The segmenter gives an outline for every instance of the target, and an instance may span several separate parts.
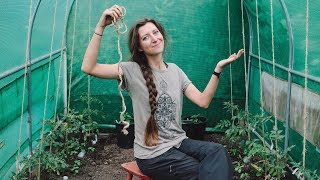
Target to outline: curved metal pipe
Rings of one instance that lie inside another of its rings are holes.
[[[292,80],[292,74],[291,72],[293,68],[294,58],[294,45],[293,36],[292,27],[288,11],[285,3],[283,0],[279,0],[284,13],[285,13],[286,18],[286,22],[288,30],[289,42],[289,62],[288,69],[289,67],[288,74],[288,78],[287,97],[286,116],[285,122],[286,120],[285,135],[285,142],[284,149],[285,151],[288,147],[289,141],[289,137],[290,119],[291,99]]]
[[[27,78],[28,98],[28,126],[29,150],[29,155],[31,155],[33,154],[32,149],[32,88],[31,69],[31,43],[32,31],[36,14],[37,14],[39,6],[40,6],[41,0],[39,0],[36,6],[34,13],[33,12],[31,23],[29,22],[28,34],[27,45],[28,53],[26,54],[27,62],[27,75],[26,73]],[[29,178],[31,178],[32,170],[30,166],[29,171]]]
[[[31,21],[30,26],[28,29],[28,34],[27,47],[28,51],[27,56],[27,76],[28,86],[27,84],[28,90],[28,129],[29,147],[29,154],[32,155],[32,88],[31,69],[31,43],[32,31],[34,23],[35,18],[39,8],[41,1],[42,0],[39,0],[37,4],[34,12],[32,16],[32,20]],[[24,103],[23,101],[22,103]]]

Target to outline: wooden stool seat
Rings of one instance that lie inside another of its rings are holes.
[[[122,168],[126,171],[128,172],[128,174],[126,178],[126,180],[132,180],[133,176],[139,177],[140,179],[141,180],[150,180],[151,178],[143,174],[140,170],[136,162],[137,161],[131,161],[133,162],[129,162],[121,164]]]

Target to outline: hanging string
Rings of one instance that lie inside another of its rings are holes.
[[[117,34],[117,46],[119,58],[118,65],[118,72],[121,72],[120,71],[120,64],[122,61],[122,53],[120,45],[120,35],[126,33],[127,31],[127,27],[123,19],[126,13],[126,9],[122,6],[120,6],[121,8],[122,17],[119,19],[118,20],[118,21],[114,19],[112,22],[112,24],[114,27]],[[126,135],[128,134],[127,128],[130,126],[129,122],[125,121],[124,114],[126,111],[126,107],[124,97],[121,90],[121,87],[123,83],[123,79],[121,74],[119,73],[119,77],[120,81],[118,87],[118,88],[122,103],[122,110],[120,113],[120,121],[124,126],[122,130],[122,133]],[[119,22],[121,23],[118,23]]]
[[[305,81],[304,88],[304,109],[303,116],[304,114],[303,121],[303,164],[302,164],[304,169],[305,167],[306,161],[305,163],[306,157],[306,129],[308,117],[307,106],[307,89],[308,81],[307,77],[308,73],[308,51],[309,37],[308,39],[309,31],[309,0],[306,0],[306,42],[305,47],[306,45],[305,54],[305,68],[304,77]],[[305,177],[303,174],[303,179],[305,179]]]
[[[56,16],[58,0],[55,1],[54,15],[53,19],[52,32],[50,50],[50,54],[49,58],[48,71],[46,87],[45,96],[44,109],[44,113],[42,123],[42,125],[40,137],[40,144],[39,149],[41,155],[43,142],[44,130],[44,126],[46,118],[46,113],[48,96],[49,86],[51,69],[52,59],[53,45],[55,30]],[[41,180],[40,179],[41,173],[41,156],[39,156],[38,163],[38,175],[37,179]]]
[[[229,51],[229,55],[231,55],[231,33],[230,12],[230,0],[228,0],[228,35]],[[233,105],[233,85],[232,70],[232,64],[229,65],[230,77],[230,100]],[[231,113],[232,117],[234,115],[233,108],[231,109]]]
[[[247,115],[249,114],[248,105],[248,78],[249,78],[247,74],[247,70],[246,57],[246,51],[245,36],[244,19],[244,11],[243,6],[244,8],[243,0],[241,0],[241,10],[242,26],[242,32],[243,44],[244,54],[243,52],[244,60],[244,64],[245,80],[245,98],[246,96],[245,103],[245,111]],[[246,118],[247,124],[249,129],[251,129],[251,127],[247,116]],[[251,138],[250,133],[248,133],[248,139],[250,140]]]
[[[89,114],[89,118],[91,121],[91,100],[90,98],[91,92],[90,93],[91,88],[91,84],[90,77],[88,74],[87,77],[88,84],[87,91],[87,106]],[[88,43],[90,42],[91,36],[91,30],[90,32],[91,24],[91,0],[89,0],[89,8],[88,8],[89,10],[88,15],[89,13],[88,20]]]
[[[20,170],[20,165],[19,167],[20,159],[20,155],[21,147],[20,149],[21,144],[22,128],[23,119],[24,109],[25,93],[26,85],[27,69],[30,64],[29,65],[29,61],[28,57],[31,58],[28,56],[30,47],[28,42],[30,41],[30,34],[28,33],[27,40],[26,51],[26,55],[24,73],[24,80],[22,94],[22,100],[20,121],[19,134],[18,143],[18,147],[16,161],[16,174],[18,174]],[[32,10],[33,2],[34,1],[30,0],[29,13],[28,28],[28,32],[29,32],[31,27],[32,19]]]
[[[264,107],[263,96],[262,79],[262,72],[261,55],[260,38],[260,34],[259,19],[258,2],[258,0],[256,0],[256,19],[257,35],[257,39],[258,55],[259,67],[260,85],[260,96],[261,114],[261,118],[264,118]],[[262,123],[262,136],[265,137],[264,120]],[[266,144],[265,141],[262,141],[263,145],[263,149],[265,152],[266,148]],[[264,155],[264,159],[266,162],[267,158],[266,155]],[[265,177],[267,176],[266,171],[264,171],[265,173]],[[264,168],[266,168],[265,166],[264,164]]]
[[[271,24],[272,46],[272,61],[273,79],[273,103],[274,121],[275,121],[274,125],[273,130],[275,133],[275,150],[277,151],[279,150],[278,145],[278,139],[279,139],[278,135],[279,131],[278,133],[277,116],[277,111],[276,102],[277,104],[276,98],[276,94],[275,85],[276,87],[275,80],[276,78],[275,73],[275,65],[274,40],[274,30],[273,9],[273,0],[270,0],[270,8]],[[276,162],[279,162],[279,157],[280,156],[276,155]],[[278,174],[278,178],[280,178],[279,175],[280,174]],[[280,173],[278,171],[277,169],[277,173]],[[272,141],[271,139],[271,143],[273,143]]]
[[[244,62],[245,84],[246,94],[246,98],[245,107],[247,113],[248,111],[248,80],[246,59],[246,51],[245,36],[244,19],[244,11],[243,6],[244,8],[243,0],[241,0],[241,9],[242,25],[242,35],[244,54],[243,53],[244,57]]]
[[[273,4],[272,0],[270,0],[270,9],[271,25],[272,45],[272,60],[273,78],[273,110],[275,123],[274,126],[274,131],[276,131],[276,135],[275,144],[276,149],[278,150],[278,135],[277,114],[276,103],[277,103],[276,99],[275,80],[276,79],[275,72],[275,64],[274,41],[274,30],[273,9]],[[277,157],[278,159],[278,156]]]
[[[68,94],[68,98],[67,102],[68,101],[67,107],[68,113],[70,110],[70,103],[71,91],[72,75],[73,68],[74,52],[75,40],[76,24],[77,14],[78,4],[78,0],[76,0],[75,9],[74,20],[73,29],[72,40],[73,38],[72,45],[70,65],[70,69],[69,82],[68,88],[69,88]]]
[[[260,34],[259,19],[258,2],[258,0],[256,0],[256,16],[257,32],[257,38],[258,54],[259,68],[260,84],[260,97],[261,111],[262,115],[264,111],[264,109],[263,111],[264,107],[263,97],[262,80],[262,72],[261,55],[260,38]]]
[[[58,80],[57,85],[56,94],[55,98],[56,96],[55,107],[54,116],[53,120],[55,121],[56,119],[58,103],[59,98],[57,97],[59,97],[60,83],[62,67],[62,61],[67,59],[62,58],[64,57],[63,54],[64,51],[62,50],[60,54],[59,70],[58,73]],[[68,5],[69,7],[68,2],[70,0],[66,0],[65,16],[64,19],[64,31],[62,37],[61,45],[61,49],[63,49],[65,44],[65,39],[67,23],[68,11]]]

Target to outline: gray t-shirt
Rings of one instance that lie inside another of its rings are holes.
[[[172,147],[179,147],[181,143],[186,138],[186,133],[182,128],[181,117],[184,91],[191,82],[182,70],[176,65],[172,63],[167,63],[168,67],[164,70],[152,69],[154,76],[154,82],[158,91],[157,100],[157,110],[155,114],[155,121],[156,119],[159,135],[159,141],[157,146],[146,146],[144,143],[144,134],[146,125],[151,112],[149,102],[149,95],[140,66],[134,62],[122,62],[120,65],[123,71],[124,78],[123,89],[128,91],[132,100],[134,116],[135,129],[134,152],[134,157],[141,159],[149,159],[161,155]]]

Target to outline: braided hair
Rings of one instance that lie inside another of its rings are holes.
[[[163,36],[165,42],[166,38],[164,29],[161,24],[152,19],[146,19],[148,18],[137,21],[132,27],[129,32],[128,43],[129,41],[129,48],[131,55],[130,60],[137,63],[140,67],[144,78],[146,82],[146,84],[149,94],[149,102],[151,113],[146,125],[144,137],[145,145],[148,146],[154,146],[158,144],[159,137],[158,136],[158,130],[157,125],[155,119],[155,113],[157,109],[157,105],[156,98],[158,93],[155,84],[153,80],[153,75],[152,70],[148,62],[146,55],[141,51],[139,51],[140,44],[139,41],[139,36],[138,32],[139,28],[143,26],[149,22],[153,23],[158,29]]]

